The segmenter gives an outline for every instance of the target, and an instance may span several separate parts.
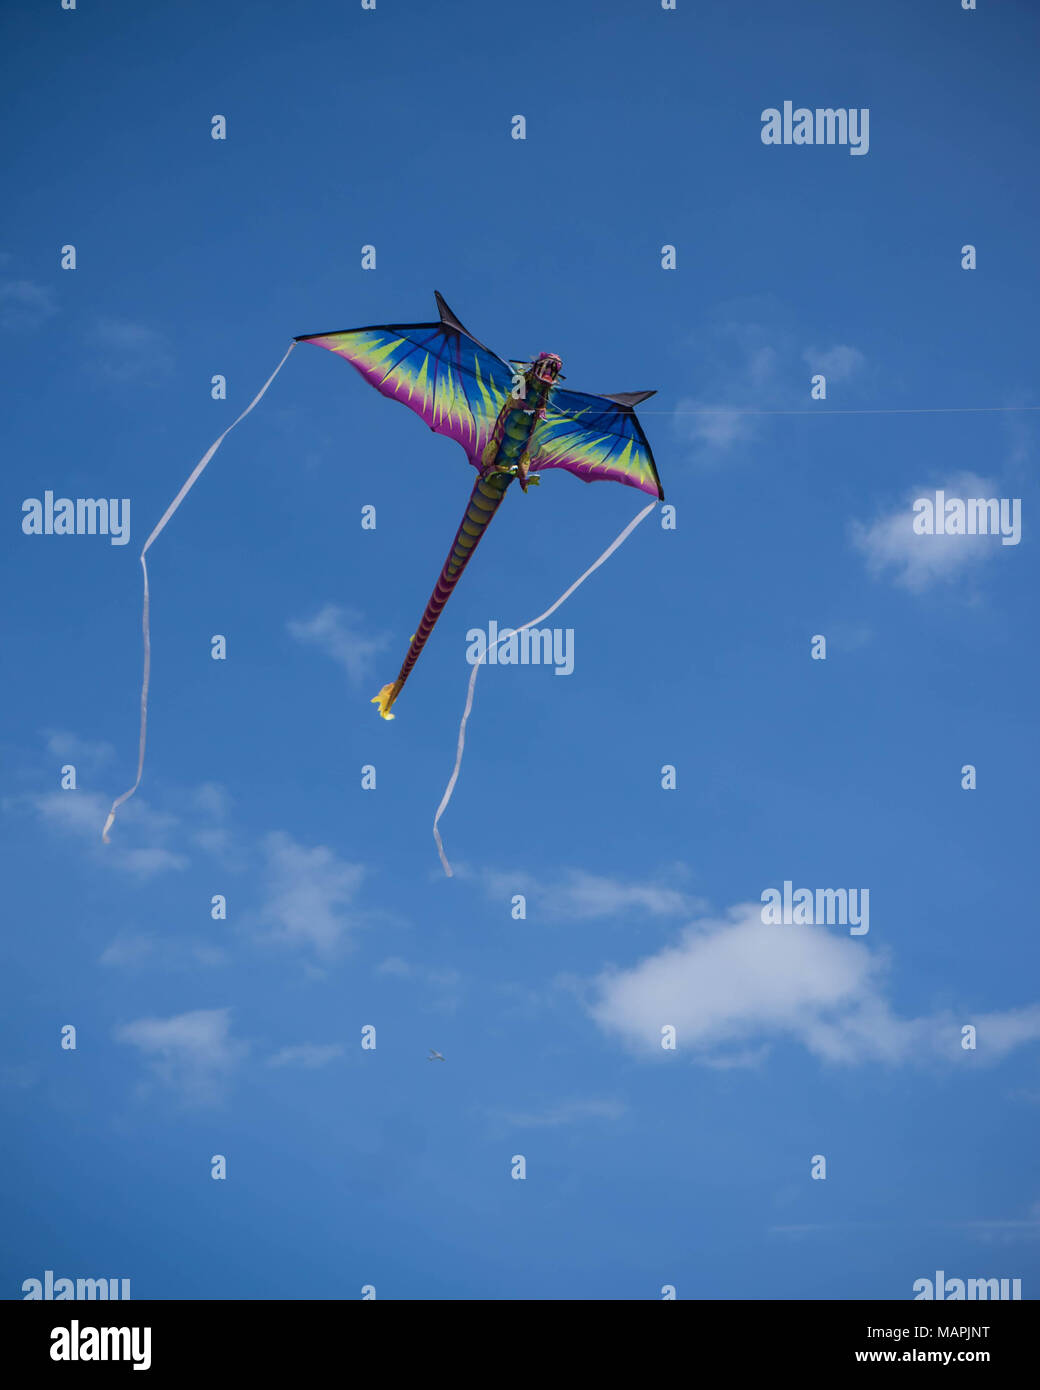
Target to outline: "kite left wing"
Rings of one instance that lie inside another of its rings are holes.
[[[632,407],[656,393],[649,391],[600,396],[560,389],[555,389],[546,408],[545,417],[535,428],[530,447],[531,469],[538,471],[554,468],[565,469],[586,481],[611,480],[635,487],[663,501],[663,492],[652,453]]]
[[[377,326],[339,332],[298,337],[295,341],[310,342],[334,352],[346,359],[383,395],[402,402],[419,415],[433,431],[448,436],[463,446],[472,463],[480,467],[480,456],[491,435],[500,411],[512,391],[513,369],[470,335],[436,291],[440,319],[437,323]]]

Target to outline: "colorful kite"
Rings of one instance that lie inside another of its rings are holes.
[[[652,453],[632,407],[656,393],[646,391],[597,396],[561,389],[561,358],[544,352],[531,362],[505,362],[470,335],[436,291],[440,320],[435,323],[381,326],[297,337],[294,341],[315,343],[347,359],[381,394],[402,402],[419,415],[433,431],[458,441],[478,473],[463,519],[396,680],[372,698],[383,718],[394,719],[392,708],[457,583],[514,479],[524,492],[540,478],[533,470],[564,469],[587,481],[614,480],[664,499]]]
[[[649,391],[597,396],[560,389],[562,359],[546,352],[531,361],[506,363],[471,336],[435,291],[440,318],[437,323],[381,326],[297,337],[257,395],[202,456],[146,540],[139,558],[143,573],[142,633],[144,650],[137,771],[133,785],[113,802],[101,833],[106,843],[118,809],[135,793],[143,777],[151,664],[149,576],[146,555],[228,435],[258,405],[298,341],[314,343],[343,356],[382,394],[407,404],[434,430],[459,442],[479,474],[448,556],[396,680],[373,697],[382,718],[394,719],[391,709],[461,575],[513,480],[525,491],[540,478],[533,470],[564,469],[588,482],[613,479],[664,500],[654,458],[632,407],[656,393]],[[479,663],[474,664],[460,729],[454,770],[434,820],[433,832],[446,873],[452,874],[436,827],[457,781]],[[618,547],[655,506],[651,502],[547,611],[515,631],[535,626],[557,609]],[[514,635],[506,630],[497,641]]]

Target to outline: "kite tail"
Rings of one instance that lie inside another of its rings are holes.
[[[380,716],[385,719],[394,718],[391,708],[405,683],[456,584],[500,504],[513,476],[500,473],[482,473],[473,488],[466,511],[440,575],[409,648],[396,681],[383,687],[372,703],[377,704]]]
[[[488,647],[472,668],[467,690],[467,696],[458,734],[455,764],[449,781],[435,815],[433,825],[433,834],[441,862],[447,876],[453,878],[453,872],[445,854],[438,824],[452,796],[459,775],[464,748],[466,726],[472,709],[476,679],[481,665],[492,648],[519,632],[539,624],[559,608],[574,591],[619,548],[631,533],[659,504],[655,501],[647,506],[630,522],[607,548],[561,596],[544,612],[516,629],[503,632]]]

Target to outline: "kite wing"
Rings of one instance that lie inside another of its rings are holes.
[[[651,450],[632,407],[656,393],[651,391],[599,396],[556,388],[546,408],[546,417],[536,427],[529,450],[532,470],[562,468],[587,481],[611,480],[635,487],[663,500],[663,491]]]
[[[419,415],[431,429],[460,443],[477,467],[501,409],[513,389],[513,369],[468,333],[439,294],[435,292],[441,320],[437,323],[379,326],[299,337],[294,341],[315,343],[345,358],[383,395],[402,402]]]

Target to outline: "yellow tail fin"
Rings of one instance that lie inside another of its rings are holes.
[[[380,716],[385,719],[394,719],[395,715],[390,710],[399,693],[401,686],[396,682],[384,686],[379,693],[371,702],[378,705]]]

